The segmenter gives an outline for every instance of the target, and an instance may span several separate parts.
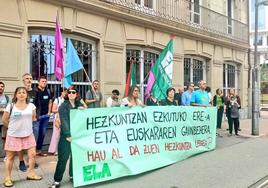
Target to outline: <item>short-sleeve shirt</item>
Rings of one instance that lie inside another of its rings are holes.
[[[191,103],[201,104],[207,106],[209,106],[209,103],[210,101],[208,93],[206,91],[198,90],[196,92],[195,90],[192,94],[191,99]]]
[[[182,94],[182,101],[181,99],[182,103],[180,103],[184,106],[190,106],[192,94],[192,92],[186,91]]]
[[[113,97],[109,97],[106,102],[106,106],[109,107],[118,107],[122,104],[121,103],[120,99],[119,99],[116,101],[111,98]]]
[[[64,102],[64,98],[58,97],[53,101],[55,102],[52,102],[58,106],[58,109],[60,105]]]
[[[6,107],[8,103],[7,99],[5,95],[1,95],[0,98],[0,108],[6,108]],[[3,112],[0,112],[0,125],[4,124],[2,122],[2,118]]]
[[[37,114],[38,116],[45,115],[48,113],[49,102],[52,98],[49,91],[47,90],[49,89],[46,89],[43,91],[38,88],[37,89],[36,94],[35,103],[34,103],[37,109]]]
[[[35,102],[36,92],[34,89],[30,89],[32,90],[27,91],[29,99],[30,102],[33,103]]]
[[[23,110],[18,109],[14,104],[8,104],[8,105],[5,110],[6,112],[10,113],[10,111],[11,105],[13,105],[12,110],[10,117],[7,134],[8,136],[17,137],[25,137],[29,136],[33,133],[32,124],[32,113],[36,108],[34,104],[30,103],[29,103],[25,109]]]
[[[90,103],[88,106],[90,108],[97,108],[101,107],[102,95],[102,93],[101,92],[97,90],[97,92],[96,90],[94,95],[93,93],[91,89],[88,91],[87,91],[86,95],[86,99],[88,100],[92,100],[96,98],[97,97],[93,96],[96,94],[96,95],[99,99],[98,101]]]

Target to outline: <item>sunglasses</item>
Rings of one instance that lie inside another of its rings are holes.
[[[74,91],[68,91],[68,94],[76,94],[78,92]]]

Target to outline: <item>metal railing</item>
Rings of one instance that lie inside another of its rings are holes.
[[[47,87],[48,87],[54,99],[60,95],[60,89],[62,86],[62,82],[56,80],[54,70],[54,57],[55,51],[54,40],[54,36],[46,35],[31,35],[31,41],[29,41],[30,55],[30,65],[31,69],[30,72],[33,77],[33,88],[37,88],[37,80],[39,76],[46,76],[48,83]],[[92,78],[92,72],[91,68],[92,58],[92,54],[97,52],[92,50],[91,44],[85,42],[72,39],[73,44],[82,63],[90,78]],[[73,74],[72,75],[73,84],[78,90],[80,94],[81,98],[85,99],[86,92],[89,90],[89,83],[87,79],[83,70],[80,70]],[[64,47],[64,52],[66,52],[66,47]]]
[[[244,42],[248,42],[248,25],[237,20],[231,18],[225,15],[200,5],[192,3],[188,0],[152,0],[153,4],[151,8],[144,6],[145,5],[135,3],[135,0],[101,0],[117,7],[122,7],[126,11],[130,12],[131,10],[135,14],[140,14],[150,16],[160,22],[166,23],[168,21],[173,22],[173,24],[179,28],[178,23],[185,25],[187,30],[190,29],[191,31],[203,33],[207,35],[211,34],[215,37],[218,36],[222,36],[237,40]]]

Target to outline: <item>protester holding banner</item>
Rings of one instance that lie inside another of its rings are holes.
[[[18,151],[27,150],[29,161],[29,168],[27,176],[27,180],[39,180],[43,179],[34,172],[34,168],[36,152],[35,146],[36,146],[35,138],[33,134],[32,123],[36,118],[36,108],[34,104],[30,103],[29,104],[27,91],[25,87],[18,87],[15,91],[14,96],[12,100],[12,103],[7,106],[4,113],[2,118],[4,125],[8,127],[6,142],[5,147],[7,158],[5,165],[5,175],[4,186],[9,187],[13,186],[13,182],[11,178],[11,173],[15,156]]]
[[[106,106],[109,107],[119,107],[121,104],[121,100],[119,98],[120,92],[116,89],[115,88],[112,92],[112,96],[109,97],[106,101]]]
[[[181,99],[182,106],[190,106],[191,101],[191,97],[194,90],[194,84],[192,83],[188,85],[187,90],[188,91],[183,92],[182,97],[182,101]]]
[[[181,86],[179,86],[178,89],[178,93],[175,93],[174,95],[174,99],[177,105],[178,106],[182,105],[182,95],[184,91],[184,88]]]
[[[137,86],[131,86],[128,93],[128,96],[122,99],[121,107],[122,106],[130,107],[137,106],[141,106],[143,107],[144,105],[139,98],[139,87]]]
[[[235,135],[239,136],[238,132],[239,126],[239,110],[241,107],[241,101],[239,96],[235,94],[235,90],[232,88],[231,88],[225,102],[224,111],[228,120],[229,130],[229,136],[233,135],[232,134],[233,126],[234,124]]]
[[[76,109],[81,106],[83,106],[79,100],[78,97],[78,92],[74,87],[70,87],[67,91],[67,95],[64,102],[60,105],[59,110],[59,114],[60,118],[61,126],[60,138],[58,148],[58,160],[54,176],[54,182],[52,186],[50,187],[54,188],[59,187],[65,170],[68,159],[70,158],[69,169],[69,175],[71,180],[73,176],[72,166],[71,151],[71,146],[70,141],[71,143],[70,124],[70,110],[72,109]]]
[[[152,93],[151,93],[149,98],[147,98],[146,103],[147,106],[159,106],[159,101],[154,97]]]
[[[210,102],[208,93],[207,92],[206,90],[205,92],[206,86],[206,82],[204,80],[200,80],[202,81],[199,81],[199,87],[200,89],[196,91],[193,92],[191,100],[191,105],[193,106],[197,106],[206,107],[210,106]]]
[[[177,102],[174,100],[175,90],[174,88],[168,88],[166,92],[167,97],[161,101],[160,102],[160,106],[177,106]]]

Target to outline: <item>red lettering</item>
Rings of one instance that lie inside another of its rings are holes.
[[[173,142],[171,143],[165,143],[165,151],[170,151],[185,150],[190,150],[192,148],[191,143],[192,142]]]
[[[134,146],[130,146],[129,149],[131,157],[133,155],[140,155],[139,149],[136,145]]]
[[[94,162],[98,160],[99,161],[103,160],[102,161],[106,160],[106,153],[103,149],[103,151],[97,151],[87,152],[88,157],[88,161],[90,161]]]
[[[159,146],[158,144],[152,144],[150,145],[146,145],[142,146],[144,147],[144,154],[151,154],[160,153]]]
[[[117,159],[122,158],[124,157],[120,156],[119,149],[117,148],[113,148],[112,151],[112,159]]]

